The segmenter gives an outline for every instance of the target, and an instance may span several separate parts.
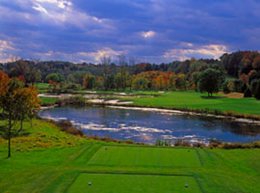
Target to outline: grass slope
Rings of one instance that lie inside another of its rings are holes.
[[[231,112],[241,114],[260,115],[260,102],[253,98],[227,98],[220,95],[215,95],[217,97],[209,98],[204,95],[200,93],[189,91],[191,92],[181,92],[175,91],[177,92],[167,92],[156,97],[141,97],[132,99],[135,105],[142,106],[152,107],[175,108],[184,109],[203,110],[207,109],[213,111],[217,110],[223,112]]]
[[[93,181],[94,188],[86,192],[95,192],[106,193],[115,191],[120,193],[137,192],[149,193],[153,187],[154,192],[182,192],[184,183],[188,182],[190,186],[194,187],[192,192],[213,193],[258,193],[260,188],[260,175],[260,149],[242,149],[233,150],[213,149],[161,148],[138,146],[123,145],[88,140],[74,136],[69,135],[60,131],[53,124],[38,120],[34,120],[34,127],[30,129],[30,123],[26,124],[27,136],[20,137],[13,139],[13,157],[10,159],[6,159],[6,141],[0,138],[0,193],[68,193],[85,192],[86,185],[89,180]]]
[[[40,97],[40,101],[42,106],[47,106],[54,105],[60,100],[58,98],[52,97]]]

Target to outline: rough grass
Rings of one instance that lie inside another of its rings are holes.
[[[64,147],[71,146],[75,146],[80,144],[86,141],[82,138],[77,137],[66,133],[61,131],[58,127],[51,123],[45,121],[39,120],[34,119],[32,122],[32,126],[31,128],[31,123],[27,122],[26,121],[24,127],[27,128],[23,131],[24,135],[12,139],[12,143],[13,149],[14,152],[19,151],[27,151],[34,150],[40,148]],[[4,143],[6,143],[1,137],[0,140],[0,151],[3,152],[5,148]],[[4,124],[3,120],[2,122],[1,120],[0,124]]]
[[[197,187],[199,187],[199,191],[205,193],[258,193],[260,188],[260,163],[260,149],[238,149],[234,150],[214,149],[193,149],[189,152],[184,148],[173,149],[167,148],[159,148],[141,146],[121,145],[90,140],[67,134],[61,131],[53,124],[37,120],[33,120],[34,127],[30,129],[30,124],[27,122],[25,127],[29,134],[28,136],[18,137],[12,140],[13,144],[12,159],[6,159],[7,152],[6,145],[6,141],[0,138],[0,193],[55,193],[76,192],[90,180],[95,184],[103,184],[90,190],[91,191],[103,193],[114,192],[126,193],[131,192],[151,192],[151,188],[157,192],[168,192],[170,188],[173,191],[182,192],[183,183],[187,181],[191,185],[196,182],[197,186],[190,192],[197,192]],[[188,180],[185,176],[191,176]],[[110,148],[104,152],[106,147]]]

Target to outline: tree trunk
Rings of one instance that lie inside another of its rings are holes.
[[[11,126],[12,128],[11,123],[11,116],[9,113],[9,117],[8,120],[9,118],[8,123],[8,157],[6,158],[10,158],[11,156]]]
[[[20,121],[20,130],[18,131],[22,131],[23,129],[23,117]]]
[[[31,116],[30,121],[30,125],[32,129],[33,126],[33,118]]]

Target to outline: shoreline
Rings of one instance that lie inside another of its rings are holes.
[[[100,100],[95,102],[90,100],[86,103],[88,104],[95,105],[100,105],[112,108],[124,109],[135,110],[148,111],[152,112],[165,113],[179,115],[185,115],[196,116],[213,118],[220,119],[224,119],[237,122],[240,123],[248,123],[258,125],[260,126],[260,116],[259,118],[255,118],[253,114],[251,119],[249,114],[249,118],[245,118],[243,117],[244,115],[243,114],[231,115],[226,115],[225,112],[220,112],[219,114],[215,114],[210,112],[203,112],[203,109],[193,110],[178,109],[164,108],[151,107],[134,105],[131,101],[120,102],[120,100],[109,100],[107,101],[98,99]]]
[[[214,111],[212,112],[209,111],[208,113],[206,109],[180,109],[176,108],[152,107],[138,105],[134,105],[132,101],[121,101],[118,99],[113,99],[109,100],[101,99],[95,98],[97,99],[89,99],[85,102],[87,106],[88,105],[94,105],[103,106],[111,108],[125,109],[134,110],[148,111],[153,112],[163,113],[179,115],[188,115],[193,116],[206,117],[218,119],[223,119],[240,123],[254,124],[260,126],[260,116],[256,115],[233,114],[231,113],[233,112],[222,112],[216,111],[216,114]],[[65,106],[64,105],[54,104],[55,105],[46,106],[42,106],[41,109],[42,110],[53,108],[61,106]]]
[[[158,108],[142,107],[123,105],[125,106],[107,104],[103,104],[97,103],[99,104],[87,103],[90,105],[96,106],[100,106],[106,108],[122,109],[129,110],[152,112],[169,115],[186,116],[184,115],[191,116],[195,116],[203,118],[217,119],[225,121],[231,121],[243,124],[254,124],[258,129],[258,125],[260,130],[260,121],[253,120],[233,117],[231,116],[216,115],[207,113],[201,113],[185,111],[180,110],[168,109]],[[242,142],[227,142],[215,141],[214,138],[212,142],[211,143],[210,139],[204,140],[193,139],[189,140],[187,136],[185,136],[181,138],[174,138],[170,139],[160,140],[158,141],[172,144],[176,144],[180,143],[180,141],[185,145],[189,144],[189,146],[192,145],[198,145],[209,146],[209,144],[216,144],[220,145],[226,144],[224,145],[245,144]],[[49,117],[41,117],[42,119],[47,120],[51,120],[55,122],[64,121],[64,120],[68,121],[77,128],[81,129],[85,129],[81,125],[77,124],[70,120],[65,118],[53,119]],[[45,108],[41,110],[44,110],[50,108],[54,108],[58,106],[58,105],[54,106],[56,105]],[[91,138],[92,137],[97,138],[97,136],[91,136],[85,135]],[[253,144],[258,141],[254,141],[249,144]],[[152,145],[156,145],[156,142],[151,144]],[[141,143],[139,142],[132,142],[135,143]],[[111,138],[109,138],[115,140],[117,139]],[[148,143],[142,142],[143,143],[147,144]],[[62,107],[63,105],[59,106]]]
[[[185,115],[196,116],[213,118],[220,119],[225,119],[238,122],[241,123],[251,123],[260,126],[260,119],[258,122],[258,120],[243,118],[238,118],[234,116],[214,115],[216,114],[206,113],[202,113],[189,111],[181,110],[166,109],[160,108],[149,107],[131,106],[121,106],[113,105],[109,105],[106,107],[112,108],[123,109],[136,110],[154,112],[169,114],[180,115]]]

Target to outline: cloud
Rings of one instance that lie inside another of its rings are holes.
[[[35,4],[32,8],[35,10],[48,15],[49,14],[47,10],[39,4]]]
[[[47,3],[52,4],[62,9],[66,9],[64,8],[68,7],[72,5],[72,2],[67,0],[34,0],[35,2],[42,3]]]
[[[88,51],[82,51],[70,53],[61,52],[49,51],[41,53],[37,53],[37,57],[41,59],[42,60],[57,60],[57,58],[61,59],[62,60],[66,60],[74,62],[86,62],[99,63],[103,57],[109,57],[113,60],[115,60],[118,56],[123,54],[127,54],[127,52],[125,51],[121,51],[115,50],[111,48],[104,48],[94,51],[86,52]]]
[[[13,45],[12,42],[5,40],[0,40],[0,63],[5,63],[13,59],[14,58],[16,57],[9,52],[15,50],[16,50]]]
[[[148,39],[153,37],[157,34],[156,33],[155,31],[150,31],[152,30],[148,31],[141,32],[141,36],[146,39]]]
[[[12,45],[18,50],[6,50],[5,54],[14,54],[24,58],[34,58],[75,61],[80,60],[95,62],[99,60],[100,56],[105,54],[115,56],[119,52],[128,53],[127,57],[134,57],[144,61],[158,63],[193,57],[216,58],[225,51],[248,50],[259,50],[260,36],[259,30],[260,22],[260,1],[250,0],[211,1],[201,0],[141,0],[99,0],[95,1],[77,0],[0,0],[0,40],[12,40]]]
[[[7,0],[3,0],[3,4],[0,3],[0,25],[2,21],[7,21],[11,23],[15,21],[19,22],[19,24],[28,24],[32,26],[44,27],[45,26],[70,27],[77,27],[83,30],[93,28],[114,29],[112,21],[106,18],[102,18],[92,15],[85,11],[74,5],[72,0],[13,0],[11,1]]]
[[[0,51],[10,50],[14,50],[15,49],[10,41],[2,40],[0,40]]]
[[[119,51],[109,48],[103,48],[101,49],[94,52],[81,52],[77,53],[78,55],[83,56],[88,58],[92,58],[92,62],[93,60],[96,64],[96,62],[100,62],[100,60],[104,57],[110,57],[115,59],[116,57],[120,55],[128,53],[125,51]]]
[[[171,49],[165,52],[163,56],[164,56],[164,58],[175,60],[184,60],[192,58],[192,57],[197,58],[212,58],[217,59],[223,54],[228,52],[228,48],[224,45],[216,44],[205,45],[196,47],[195,45],[191,44],[186,44],[189,46],[185,48],[181,48]]]
[[[65,24],[63,25],[68,24],[73,25],[79,27],[83,29],[87,27],[94,27],[92,26],[101,27],[109,27],[111,24],[108,20],[96,17],[96,16],[89,15],[88,13],[80,11],[79,9],[76,9],[72,2],[73,1],[65,0],[33,0],[32,3],[32,9],[41,14],[43,20],[44,20],[48,23]]]

